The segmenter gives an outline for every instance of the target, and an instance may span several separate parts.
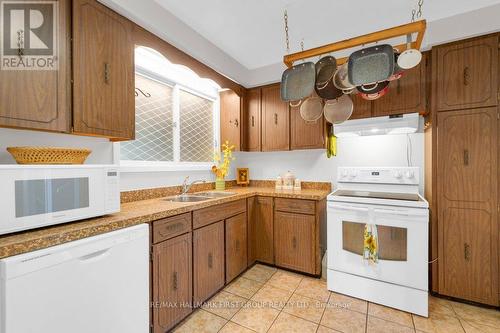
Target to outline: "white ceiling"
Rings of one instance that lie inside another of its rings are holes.
[[[196,0],[154,0],[163,7],[210,42],[248,69],[252,70],[280,62],[285,52],[283,24],[283,10],[288,9],[291,48],[292,52],[300,50],[300,39],[304,39],[305,48],[310,48],[409,22],[412,9],[418,0],[360,0],[356,1],[310,0],[220,0],[203,1]],[[499,3],[500,0],[424,0],[423,17],[430,22]]]

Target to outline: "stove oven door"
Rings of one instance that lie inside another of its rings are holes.
[[[424,290],[428,289],[428,209],[330,202],[328,202],[328,221],[327,230],[328,268],[343,272],[396,284]],[[365,224],[371,224],[376,226],[378,237],[378,263],[372,263],[363,258],[364,232]]]

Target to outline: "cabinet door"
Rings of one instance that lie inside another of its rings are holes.
[[[498,45],[498,35],[488,37],[471,40],[433,48],[433,53],[434,59],[432,63],[434,72],[433,79],[433,85],[435,82],[436,87],[437,111],[492,106],[497,105]]]
[[[193,231],[193,246],[194,258],[193,262],[194,284],[194,291],[193,300],[195,306],[199,306],[202,302],[206,300],[224,286],[225,277],[224,272],[224,221],[221,221]]]
[[[254,243],[255,241],[254,251],[256,260],[270,264],[274,264],[274,246],[273,241],[274,237],[273,232],[273,197],[257,197],[255,201],[254,212],[254,219],[253,223],[254,231]]]
[[[225,221],[226,232],[225,235],[226,259],[226,284],[232,280],[247,268],[247,223],[246,212],[230,218]]]
[[[244,126],[245,146],[246,151],[261,151],[261,91],[259,87],[255,89],[251,89],[247,91],[245,106],[246,104],[244,118],[245,122]]]
[[[276,265],[287,268],[311,274],[315,274],[315,222],[315,216],[276,211],[275,216],[274,230],[275,236],[275,253]]]
[[[153,245],[153,255],[152,272],[153,324],[154,332],[162,333],[167,331],[173,327],[191,312],[192,286],[192,276],[191,253],[192,249],[191,238],[191,232],[190,233]]]
[[[235,150],[240,150],[240,140],[241,118],[240,112],[241,108],[241,98],[235,92],[230,90],[220,92],[220,110],[221,132],[221,143],[228,141],[235,146]]]
[[[498,170],[497,153],[498,146],[497,107],[488,108],[462,111],[439,112],[437,120],[438,146],[437,157],[438,171],[437,175],[438,215],[438,249],[440,259],[438,263],[439,277],[439,290],[441,294],[498,306],[498,216],[497,212],[498,196],[497,174]]]
[[[74,78],[73,129],[75,133],[102,136],[118,139],[133,139],[135,134],[134,77],[134,46],[131,39],[132,25],[129,21],[94,0],[74,0],[73,5],[73,72]]]
[[[417,66],[405,72],[403,76],[398,80],[392,81],[389,85],[389,90],[387,94],[373,102],[373,112],[375,117],[380,116],[420,112],[426,112],[426,72],[427,54],[424,54],[421,63]]]
[[[289,110],[288,103],[282,101],[280,95],[280,85],[278,84],[262,88],[262,151],[282,151],[289,150]]]
[[[57,40],[53,42],[58,44],[59,53],[56,61],[58,70],[1,70],[0,75],[0,126],[68,132],[70,128],[71,110],[71,88],[70,84],[71,74],[71,63],[70,40],[71,36],[70,25],[70,18],[71,6],[68,0],[58,0],[59,9],[58,26],[56,27],[58,34]]]
[[[325,147],[325,135],[324,118],[323,116],[319,119],[315,121],[306,121],[301,117],[299,108],[290,108],[290,145],[291,149],[320,149]]]
[[[368,118],[372,117],[372,102],[364,99],[359,96],[361,95],[355,94],[349,96],[353,99],[353,102],[354,106],[353,107],[353,112],[350,118],[348,119],[357,119]]]

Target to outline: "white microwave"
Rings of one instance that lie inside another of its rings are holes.
[[[119,171],[117,166],[111,165],[0,165],[0,235],[18,231],[52,225],[104,215],[120,211]]]

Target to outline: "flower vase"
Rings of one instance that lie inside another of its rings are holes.
[[[216,178],[215,185],[215,189],[219,191],[221,191],[225,190],[225,180],[222,178]]]

